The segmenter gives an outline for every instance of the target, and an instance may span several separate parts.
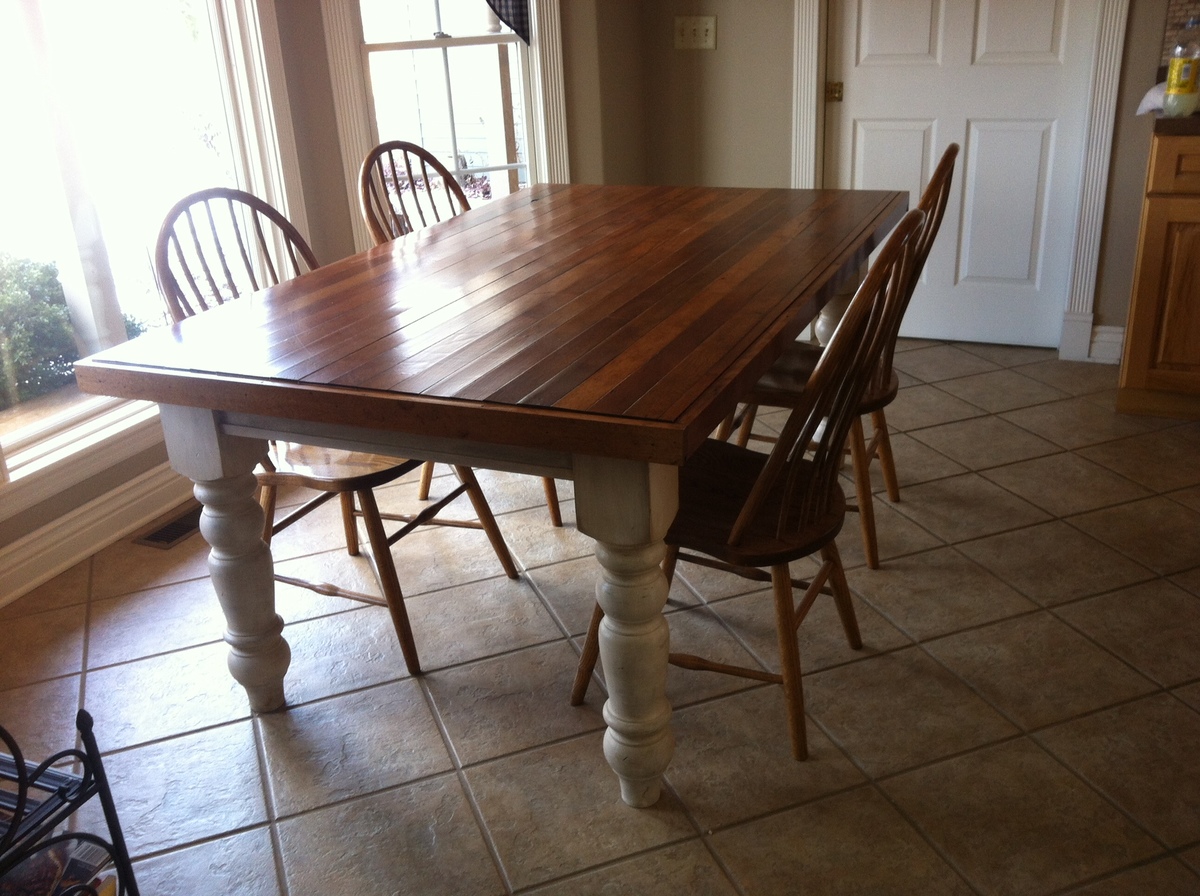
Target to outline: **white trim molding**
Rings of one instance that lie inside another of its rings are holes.
[[[333,92],[335,115],[342,154],[343,172],[348,196],[357,198],[359,169],[362,161],[375,143],[370,122],[366,67],[363,58],[363,36],[358,10],[358,0],[326,0],[321,5],[322,17]],[[373,246],[373,240],[354,200],[350,215],[355,248],[361,252]]]
[[[1110,364],[1119,364],[1122,356],[1126,328],[1114,326],[1094,326],[1092,330],[1092,339],[1087,358],[1094,362]]]
[[[1068,298],[1059,345],[1059,356],[1066,360],[1105,360],[1093,356],[1095,290],[1112,148],[1112,142],[1129,0],[1102,0],[1089,105],[1088,131],[1084,153],[1080,210]]]
[[[798,189],[811,189],[822,185],[821,167],[823,140],[825,63],[825,3],[820,0],[794,0],[794,69],[793,88],[792,187]]]
[[[533,108],[540,113],[532,116],[537,160],[531,173],[531,181],[550,183],[570,183],[570,178],[566,110],[566,95],[561,33],[560,0],[531,0],[532,33],[530,77]]]
[[[234,146],[239,165],[238,184],[278,208],[304,233],[310,232],[303,194],[298,152],[291,118],[274,0],[210,0],[210,13],[215,47],[223,63],[219,68],[226,92],[231,130],[239,136]]]
[[[191,497],[192,483],[166,465],[162,464],[0,550],[0,568],[3,572],[4,587],[0,594],[0,606],[6,604],[83,561],[101,549],[134,532],[187,501]]]

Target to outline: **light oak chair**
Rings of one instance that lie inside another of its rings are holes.
[[[890,236],[850,304],[826,351],[821,355],[769,455],[711,437],[685,463],[680,471],[678,513],[665,537],[667,551],[663,566],[669,583],[680,560],[772,583],[780,657],[780,673],[730,665],[687,654],[670,653],[670,663],[684,668],[713,671],[782,684],[788,708],[788,721],[793,757],[807,758],[803,698],[797,629],[820,593],[832,594],[851,648],[862,646],[852,600],[835,541],[845,518],[846,502],[838,477],[846,442],[862,396],[878,366],[895,318],[900,315],[912,257],[912,236],[918,232],[926,214],[915,209],[907,214]],[[597,604],[585,641],[572,692],[573,705],[583,701],[598,655],[598,637],[604,614]],[[810,581],[793,580],[788,563],[819,553],[822,565]],[[797,603],[793,588],[803,589]]]
[[[424,461],[273,441],[256,474],[264,513],[263,539],[269,544],[273,536],[336,496],[340,500],[347,551],[353,556],[359,556],[357,519],[362,519],[371,550],[370,559],[383,599],[322,582],[314,583],[276,573],[276,580],[324,593],[388,607],[410,674],[420,673],[420,663],[390,547],[422,524],[476,528],[484,530],[507,576],[515,579],[519,573],[471,468],[454,466],[460,484],[416,515],[380,513],[373,490],[422,466]],[[291,222],[266,202],[242,190],[215,187],[182,198],[167,214],[156,242],[154,264],[159,287],[171,315],[177,323],[201,311],[316,269],[318,264],[310,247]],[[275,515],[279,487],[295,486],[316,491],[318,495],[278,520]],[[464,493],[470,499],[478,520],[460,520],[438,517],[444,507]],[[392,535],[386,533],[383,520],[404,523]]]
[[[898,396],[899,380],[893,369],[893,360],[903,313],[916,287],[944,214],[959,146],[952,143],[945,151],[923,193],[917,207],[926,213],[925,224],[914,238],[914,259],[901,310],[885,345],[877,371],[869,383],[850,431],[848,450],[851,454],[856,488],[856,505],[851,508],[858,511],[867,564],[872,570],[879,567],[879,557],[870,474],[871,462],[878,458],[889,501],[900,501],[899,485],[887,427],[885,408]],[[797,341],[791,344],[747,397],[739,415],[728,419],[717,435],[724,439],[737,427],[736,443],[744,446],[752,439],[772,441],[772,437],[752,433],[758,407],[792,407],[802,393],[822,352],[822,346]],[[871,418],[872,437],[867,441],[862,421],[863,416]]]
[[[450,218],[471,207],[460,184],[442,162],[420,145],[405,141],[393,140],[376,145],[363,160],[359,176],[359,203],[361,212],[376,245],[383,244],[424,227]],[[563,524],[555,479],[544,477],[543,482],[545,497],[552,524],[558,528]],[[423,500],[428,496],[434,465],[430,463],[423,468],[419,496]]]

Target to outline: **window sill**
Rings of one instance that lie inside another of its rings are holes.
[[[30,444],[6,454],[9,481],[0,483],[0,495],[3,499],[0,521],[10,518],[45,500],[48,496],[64,492],[140,452],[161,444],[163,439],[157,406],[150,402],[102,401],[97,412],[49,434]]]

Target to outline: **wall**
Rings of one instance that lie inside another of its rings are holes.
[[[1173,51],[1178,33],[1186,22],[1193,17],[1200,17],[1200,3],[1195,0],[1169,0],[1165,14],[1165,20],[1166,26],[1163,37],[1161,53],[1161,64],[1165,66]],[[1133,6],[1138,6],[1136,1]]]
[[[307,237],[319,261],[327,263],[355,253],[350,216],[360,213],[347,196],[333,103],[333,95],[319,0],[288,0],[275,4],[288,93],[290,101],[307,216]]]
[[[646,182],[646,136],[643,83],[643,35],[639,0],[573,0],[562,4],[561,11],[571,178],[574,183],[609,183],[638,184]]]
[[[793,12],[790,0],[564,0],[562,16],[571,172],[576,182],[787,186],[790,182]],[[1096,324],[1123,327],[1132,277],[1138,220],[1152,120],[1131,114],[1144,91],[1152,84],[1169,0],[1135,0],[1131,6],[1097,287]],[[317,0],[291,0],[277,4],[281,37],[284,42],[314,248],[324,261],[350,253],[349,216],[354,213],[341,174]],[[673,49],[673,22],[676,15],[717,15],[717,50],[683,51]]]
[[[569,163],[572,180],[577,183],[597,184],[605,182],[600,86],[603,82],[600,74],[597,29],[597,0],[574,0],[561,6],[561,21],[564,59],[570,61],[565,65],[564,80],[567,107],[566,114],[569,142]]]
[[[1154,119],[1152,115],[1135,115],[1137,108],[1146,91],[1156,83],[1160,47],[1163,39],[1163,24],[1166,20],[1168,0],[1138,0],[1131,4],[1122,64],[1121,81],[1114,125],[1113,147],[1096,285],[1094,324],[1101,326],[1123,327],[1126,321],[1136,260],[1140,213]]]
[[[642,40],[645,53],[643,90],[646,119],[655,125],[647,130],[648,182],[659,184],[691,183],[718,186],[790,186],[793,59],[793,0],[656,0],[642,4]],[[674,17],[681,15],[715,15],[717,19],[717,46],[714,51],[676,50],[673,46]]]

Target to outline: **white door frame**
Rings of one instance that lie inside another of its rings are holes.
[[[1095,290],[1123,47],[1130,0],[1101,0],[1096,57],[1093,67],[1080,203],[1069,289],[1058,353],[1065,360],[1091,360],[1117,363],[1123,341],[1123,328],[1094,326]],[[794,87],[792,153],[792,185],[798,189],[821,186],[827,0],[794,0]]]

